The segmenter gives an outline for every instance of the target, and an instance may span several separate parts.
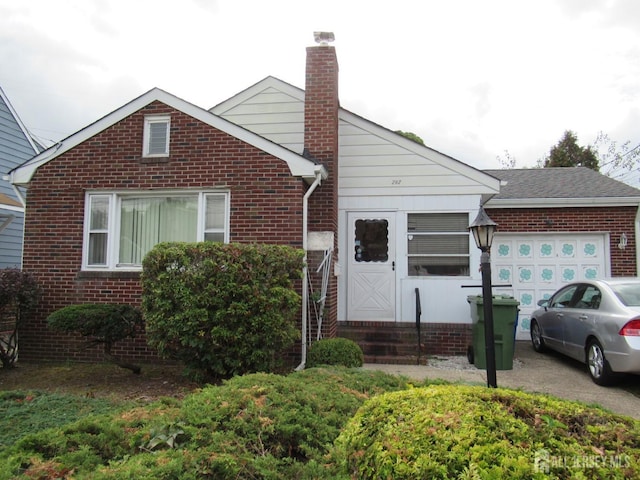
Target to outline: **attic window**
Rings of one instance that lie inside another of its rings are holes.
[[[145,116],[143,147],[143,157],[165,157],[169,156],[170,124],[170,116]]]

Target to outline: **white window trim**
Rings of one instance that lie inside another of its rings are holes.
[[[469,216],[469,212],[459,211],[412,211],[407,213],[407,225],[406,240],[413,236],[442,236],[467,235],[469,243],[469,253],[465,254],[409,254],[407,246],[406,258],[408,263],[409,258],[436,258],[440,257],[445,258],[449,257],[464,258],[468,259],[468,267],[469,273],[466,275],[431,275],[427,277],[415,276],[408,275],[408,278],[443,278],[467,278],[471,276],[472,244],[472,236],[468,230],[465,232],[461,231],[439,232],[409,232],[408,227],[409,215],[414,214],[456,214]]]
[[[198,195],[198,213],[196,237],[198,242],[204,241],[205,233],[205,200],[207,195],[224,195],[225,199],[224,224],[224,243],[228,243],[230,236],[230,192],[211,190],[202,191],[186,190],[170,190],[166,191],[126,191],[106,192],[94,191],[85,193],[85,212],[83,234],[82,271],[142,271],[142,265],[118,264],[119,252],[119,246],[117,240],[120,236],[120,211],[122,198],[131,196],[140,197],[144,196],[151,197],[185,195]],[[109,212],[107,246],[107,260],[105,265],[89,265],[88,260],[89,253],[90,219],[90,199],[95,196],[109,197]]]
[[[169,156],[170,134],[170,115],[154,115],[152,116],[145,116],[144,123],[143,146],[143,157],[148,158],[167,157]],[[151,125],[156,123],[166,123],[166,142],[164,152],[162,153],[150,154]]]

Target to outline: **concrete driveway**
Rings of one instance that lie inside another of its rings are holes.
[[[640,419],[640,398],[627,391],[623,387],[635,387],[640,393],[640,376],[625,377],[618,386],[602,387],[592,382],[585,365],[553,352],[541,354],[534,352],[530,342],[516,341],[513,370],[497,370],[497,387],[520,389],[528,392],[549,394],[561,398],[579,401],[588,404],[597,404],[613,412]],[[405,365],[365,364],[364,368],[384,371],[388,373],[399,374],[419,380],[427,378],[486,385],[486,371],[477,369],[463,357],[435,358],[427,366]]]

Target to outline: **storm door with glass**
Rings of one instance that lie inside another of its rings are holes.
[[[349,253],[347,304],[348,308],[348,320],[395,321],[395,284],[396,280],[395,269],[395,245],[394,241],[395,229],[394,215],[390,213],[350,212],[348,216]]]

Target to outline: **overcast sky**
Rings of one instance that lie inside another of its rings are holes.
[[[634,146],[640,143],[640,1],[636,0],[268,0],[0,0],[0,85],[29,130],[42,139],[57,142],[156,86],[207,109],[270,75],[304,89],[305,47],[314,45],[313,31],[333,31],[340,69],[340,106],[391,129],[415,132],[429,146],[479,169],[502,167],[496,158],[508,151],[518,167],[534,166],[560,139],[566,129],[576,132],[580,145],[590,145],[601,130],[620,143],[630,140]]]

